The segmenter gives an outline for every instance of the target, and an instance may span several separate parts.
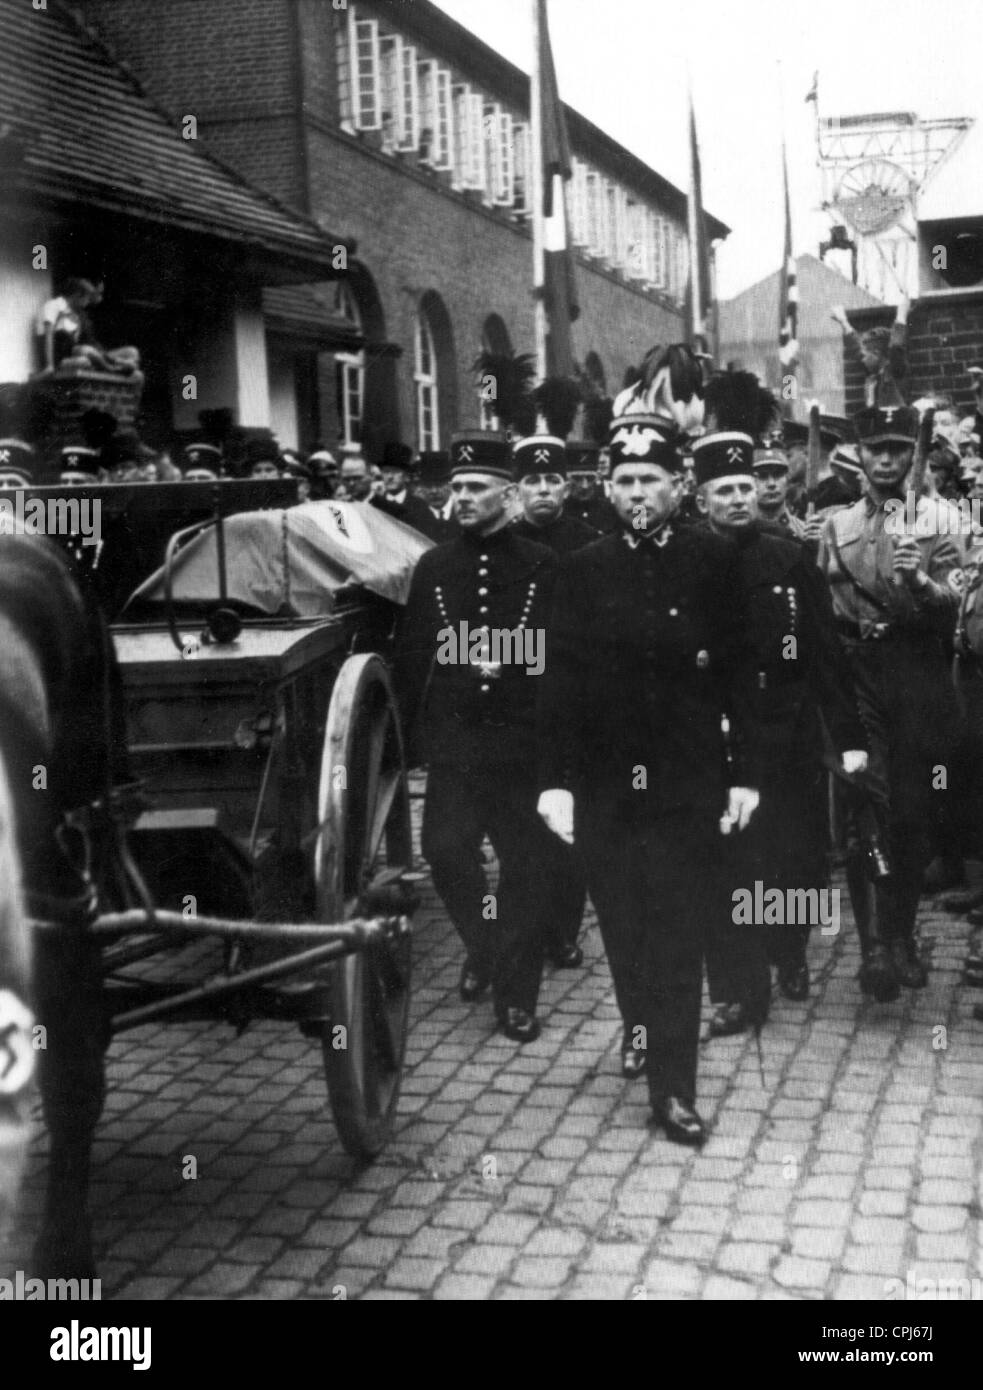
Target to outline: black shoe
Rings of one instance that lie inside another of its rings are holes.
[[[777,980],[780,991],[784,997],[792,1001],[800,1002],[805,1000],[809,997],[810,989],[810,974],[806,961],[780,965],[777,972]]]
[[[967,913],[974,909],[983,908],[983,889],[959,889],[942,895],[941,903],[944,909],[949,912],[959,914]]]
[[[893,962],[886,946],[880,943],[869,949],[862,962],[858,975],[861,991],[882,1003],[895,1001],[900,996],[900,986]]]
[[[621,1068],[622,1076],[628,1080],[636,1079],[644,1074],[646,1067],[646,1055],[644,1049],[637,1049],[632,1046],[622,1046],[621,1057]]]
[[[460,997],[463,1002],[475,1002],[488,988],[491,980],[475,968],[469,959],[464,965],[461,972],[459,987]]]
[[[693,1107],[677,1097],[669,1097],[662,1101],[653,1103],[652,1122],[654,1126],[664,1129],[668,1139],[675,1143],[698,1147],[705,1143],[706,1133],[702,1120]]]
[[[928,981],[928,973],[920,958],[914,941],[909,937],[903,937],[891,941],[890,946],[891,959],[899,982],[907,988],[916,989],[924,988]]]
[[[579,967],[583,963],[584,957],[582,949],[574,943],[568,943],[549,952],[549,958],[555,968],[560,969],[571,969]]]
[[[747,1030],[748,1022],[743,1004],[738,1003],[723,1003],[715,1006],[711,1019],[709,1029],[710,1036],[718,1038],[735,1035]]]
[[[540,1036],[541,1027],[535,1016],[520,1008],[507,1008],[497,1015],[500,1028],[504,1035],[515,1042],[523,1044],[535,1041]]]

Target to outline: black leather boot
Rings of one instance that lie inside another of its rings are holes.
[[[846,866],[846,875],[861,947],[862,961],[858,976],[861,991],[879,1002],[891,1002],[900,996],[900,987],[895,967],[886,942],[879,929],[876,893],[868,875],[867,855],[862,852],[848,854]]]

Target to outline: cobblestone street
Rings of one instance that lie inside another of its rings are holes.
[[[980,1163],[983,1110],[983,1027],[971,1019],[974,993],[959,984],[967,931],[962,919],[923,910],[922,937],[933,965],[929,989],[887,1006],[861,1004],[856,983],[857,946],[847,913],[839,937],[812,936],[813,995],[806,1005],[777,1000],[763,1038],[764,1086],[753,1040],[746,1036],[703,1043],[698,1104],[713,1132],[701,1154],[675,1147],[647,1129],[646,1087],[619,1076],[617,1014],[596,925],[585,929],[586,967],[547,975],[542,996],[543,1036],[522,1049],[494,1034],[489,1003],[466,1006],[458,1001],[459,945],[431,891],[417,917],[413,1022],[395,1137],[375,1165],[361,1169],[340,1150],[328,1107],[318,1047],[283,1026],[262,1023],[238,1038],[217,1024],[156,1027],[120,1038],[110,1051],[109,1095],[94,1155],[94,1212],[104,1296],[137,1298],[746,1299],[885,1298],[887,1280],[983,1278]],[[186,1154],[197,1158],[197,1180],[181,1178]],[[31,1173],[30,1202],[38,1201],[42,1163]]]

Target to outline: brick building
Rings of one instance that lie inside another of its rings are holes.
[[[269,428],[271,389],[263,299],[265,288],[331,277],[335,244],[316,223],[293,213],[203,152],[158,110],[135,81],[58,0],[39,10],[21,0],[0,0],[0,358],[0,382],[22,384],[33,378],[32,390],[55,407],[36,443],[49,446],[87,405],[107,407],[129,424],[141,395],[124,378],[101,372],[65,372],[37,381],[43,361],[39,313],[71,276],[106,280],[105,301],[93,314],[98,335],[108,346],[138,345],[146,375],[140,426],[153,441],[164,444],[175,430],[196,428],[201,409],[228,408],[246,428]]]
[[[440,447],[455,427],[478,424],[480,411],[471,364],[483,346],[533,351],[532,250],[528,210],[529,78],[426,0],[173,0],[150,7],[145,0],[82,0],[85,19],[176,121],[194,115],[200,144],[299,212],[354,239],[357,249],[343,281],[269,290],[264,297],[272,424],[282,442],[308,444],[316,437],[376,456],[385,437],[395,435],[418,447]],[[569,108],[567,114],[575,167],[569,194],[581,315],[574,327],[574,355],[613,391],[650,345],[685,337],[682,309],[686,275],[685,194]],[[720,239],[728,229],[711,217],[710,237]]]

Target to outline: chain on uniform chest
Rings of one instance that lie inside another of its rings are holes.
[[[483,553],[479,555],[479,566],[477,572],[478,586],[475,594],[480,601],[478,607],[479,629],[483,626],[488,627],[489,606],[487,601],[490,595],[488,556]],[[537,590],[537,582],[534,578],[528,584],[525,598],[517,626],[520,630],[524,630],[531,614]],[[435,598],[442,623],[446,627],[452,624],[448,613],[443,584],[435,585]]]

